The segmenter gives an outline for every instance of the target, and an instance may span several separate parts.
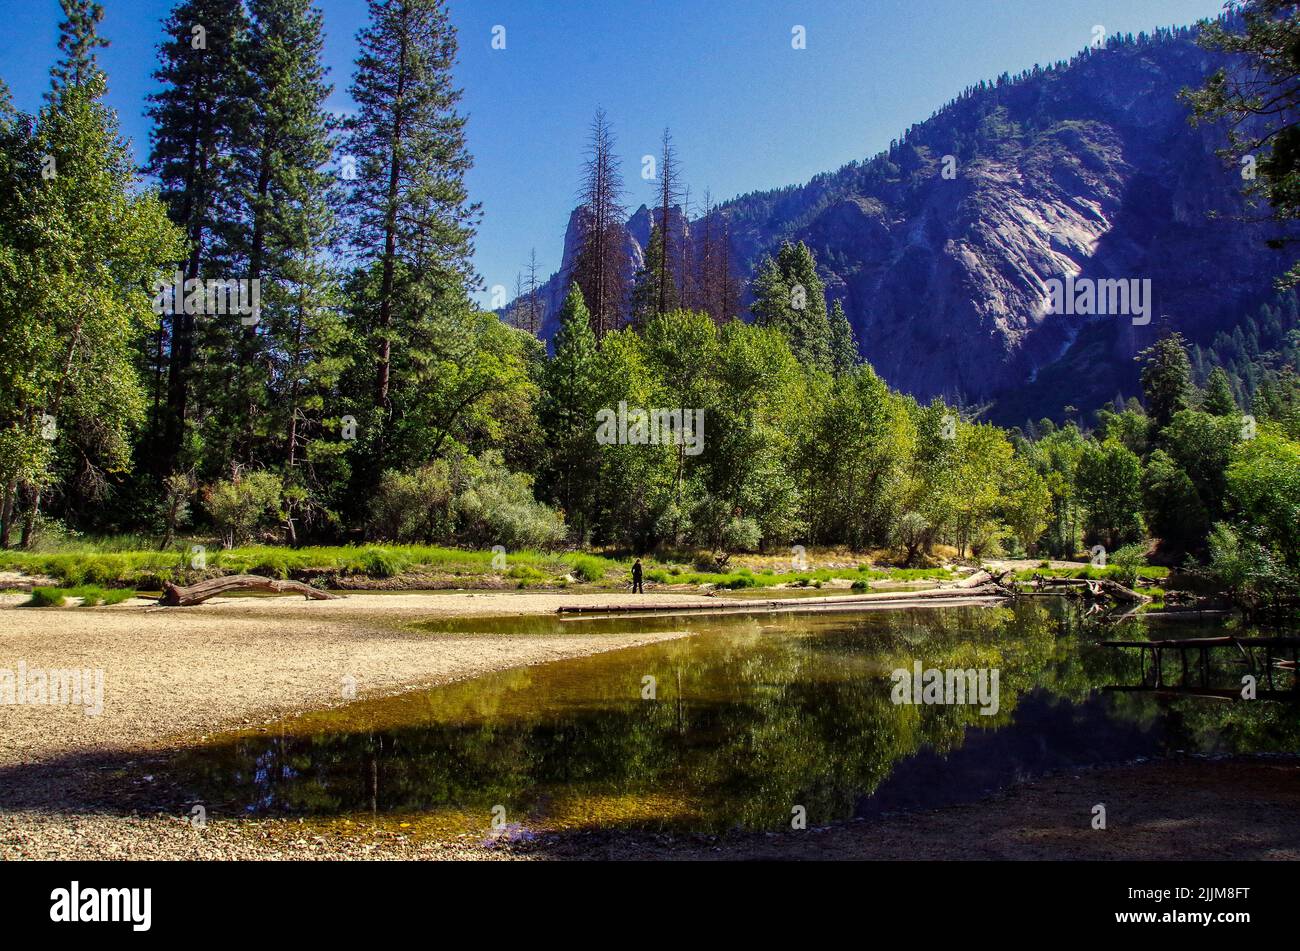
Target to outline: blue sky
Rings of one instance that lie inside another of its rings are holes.
[[[652,200],[652,186],[639,177],[642,155],[656,151],[663,126],[671,126],[684,179],[696,201],[709,189],[716,201],[757,189],[796,183],[878,151],[907,126],[925,118],[969,83],[1071,56],[1090,41],[1095,24],[1120,34],[1191,22],[1220,12],[1220,0],[681,0],[451,0],[451,10],[460,34],[459,78],[475,167],[468,179],[471,197],[484,205],[475,261],[486,285],[503,284],[513,292],[515,277],[534,246],[544,275],[559,266],[564,228],[577,191],[587,127],[597,106],[604,107],[613,125],[629,188],[628,207]],[[107,11],[102,31],[113,45],[100,56],[110,80],[109,98],[141,160],[147,151],[149,122],[142,113],[170,0],[101,0]],[[57,26],[62,17],[57,0],[0,0],[0,71],[22,109],[38,109],[57,50]],[[346,111],[356,33],[367,17],[365,0],[317,0],[327,22],[326,58],[336,90],[331,106]],[[505,26],[506,49],[493,50],[491,40],[494,26]],[[792,28],[805,27],[806,49],[792,49]]]

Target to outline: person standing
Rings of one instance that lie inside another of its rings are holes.
[[[643,584],[643,568],[640,558],[636,559],[632,568],[633,589],[633,593],[644,593]]]

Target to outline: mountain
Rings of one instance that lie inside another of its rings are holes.
[[[1195,26],[1111,39],[1104,49],[1088,49],[1071,60],[973,86],[873,158],[817,176],[805,185],[743,195],[719,206],[730,227],[733,258],[744,277],[784,240],[804,240],[815,252],[830,298],[843,301],[864,355],[890,384],[923,400],[938,395],[966,404],[992,404],[992,417],[1008,423],[1060,415],[1067,404],[1086,411],[1138,387],[1134,356],[1168,326],[1205,343],[1272,297],[1272,280],[1290,264],[1289,256],[1264,246],[1273,226],[1246,220],[1241,173],[1215,153],[1225,142],[1222,128],[1191,126],[1179,90],[1201,84],[1225,60],[1195,45]],[[1150,288],[1150,322],[1136,325],[1130,316],[1079,316],[1047,312],[1050,280],[1120,280]],[[644,244],[641,209],[629,224],[629,254],[639,255]]]

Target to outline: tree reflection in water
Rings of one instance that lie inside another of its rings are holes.
[[[894,776],[876,804],[898,809],[973,796],[1043,768],[1117,760],[1172,749],[1241,752],[1297,749],[1300,730],[1295,706],[1100,693],[1103,684],[1133,681],[1135,659],[1095,646],[1116,629],[1091,626],[1070,604],[1037,600],[1004,608],[953,608],[859,614],[776,614],[670,620],[697,633],[693,637],[487,676],[399,697],[359,703],[281,723],[274,733],[231,733],[180,755],[175,768],[195,797],[225,811],[329,817],[439,815],[452,828],[483,830],[495,804],[528,826],[677,828],[702,831],[788,827],[793,806],[803,805],[811,826],[875,810],[872,795]],[[1000,708],[995,716],[981,716],[978,705],[895,705],[889,673],[919,660],[927,667],[1000,669]],[[643,677],[655,677],[656,699],[642,699]],[[532,629],[558,621],[492,622]],[[627,619],[585,627],[627,630]],[[1215,633],[1205,626],[1183,637]]]

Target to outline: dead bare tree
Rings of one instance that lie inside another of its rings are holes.
[[[661,246],[658,264],[656,313],[661,315],[669,310],[673,303],[669,289],[673,280],[672,265],[674,249],[683,244],[684,235],[675,235],[672,228],[672,209],[680,199],[679,176],[675,151],[669,129],[665,127],[662,138],[659,172],[659,208],[657,214]]]
[[[570,279],[578,283],[591,316],[593,331],[598,340],[621,324],[628,291],[629,263],[626,251],[626,209],[622,203],[623,181],[619,162],[614,152],[614,137],[604,111],[598,110],[591,126],[587,158],[584,164],[584,184],[580,193],[581,236]]]

